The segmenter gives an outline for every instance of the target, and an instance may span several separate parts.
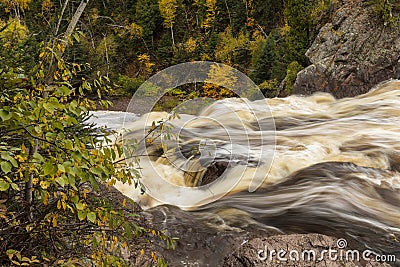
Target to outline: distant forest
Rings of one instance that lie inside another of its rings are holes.
[[[236,68],[248,75],[261,89],[266,96],[272,97],[278,94],[282,96],[290,94],[297,72],[310,64],[304,54],[315,38],[320,28],[331,19],[333,13],[343,2],[337,0],[118,0],[104,0],[100,1],[89,1],[75,29],[74,38],[75,43],[63,55],[66,61],[89,66],[77,76],[86,77],[95,77],[99,72],[108,77],[115,83],[116,92],[128,95],[133,94],[143,81],[158,71],[178,63],[202,60],[220,62]],[[0,0],[0,64],[6,66],[17,65],[28,70],[37,64],[38,56],[43,47],[49,46],[48,41],[64,33],[75,10],[81,1],[64,1],[44,0],[40,1],[22,0]],[[369,0],[365,4],[374,4],[383,17],[391,17],[392,0]],[[285,78],[286,86],[283,92],[279,91],[278,87]]]
[[[329,20],[338,3],[334,0],[195,0],[135,0],[119,1],[104,0],[89,2],[79,21],[74,36],[77,42],[65,52],[65,60],[76,63],[87,63],[91,66],[79,75],[89,77],[99,72],[113,80],[122,93],[132,94],[145,79],[166,67],[179,63],[200,60],[214,61],[230,65],[250,76],[268,96],[274,96],[281,81],[309,64],[304,54],[312,42],[321,26]],[[18,62],[19,66],[30,69],[37,63],[38,53],[50,38],[64,32],[75,9],[79,6],[79,1],[60,1],[0,0],[0,38],[3,48],[0,53],[0,63],[6,66]],[[66,18],[59,21],[60,15]]]

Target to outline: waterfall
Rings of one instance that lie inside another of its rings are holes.
[[[294,96],[261,100],[250,102],[236,98],[220,100],[208,105],[197,114],[185,114],[166,120],[168,113],[155,112],[137,117],[125,123],[124,128],[130,130],[124,138],[133,139],[141,136],[141,128],[152,129],[152,122],[165,120],[166,130],[138,147],[142,181],[151,190],[142,196],[133,188],[124,184],[117,184],[116,188],[129,197],[137,201],[150,212],[165,209],[175,216],[188,216],[195,221],[206,221],[216,231],[257,225],[259,229],[271,229],[286,233],[321,233],[346,238],[361,247],[372,248],[379,252],[394,253],[400,260],[400,81],[391,81],[382,84],[365,94],[352,98],[336,99],[327,93],[318,93],[311,96]],[[98,116],[98,122],[111,120],[106,113]],[[173,209],[165,203],[184,209]],[[256,187],[250,188],[253,182],[257,180]]]

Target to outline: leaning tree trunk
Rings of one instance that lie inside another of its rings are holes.
[[[61,39],[61,41],[64,45],[65,48],[68,44],[68,40],[72,34],[82,14],[90,0],[82,0],[80,4],[76,10],[68,25],[67,29],[64,33]],[[58,65],[54,63],[54,58],[53,56],[50,62],[49,68],[45,81],[46,85],[51,85],[53,81],[54,72],[56,71],[56,66]],[[58,51],[56,60],[62,57],[63,53],[62,51]],[[61,15],[62,16],[65,10],[65,8],[69,0],[66,0],[63,7]],[[60,19],[56,29],[58,32],[60,22],[61,20],[61,16]]]
[[[76,25],[80,18],[82,14],[90,0],[82,0],[80,4],[74,14],[64,34],[63,38],[63,42],[66,43],[67,43],[68,39],[71,35],[76,26]]]

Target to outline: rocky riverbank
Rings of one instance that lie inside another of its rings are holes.
[[[391,25],[384,22],[371,5],[368,5],[368,1],[355,0],[346,0],[342,6],[333,14],[332,20],[322,27],[314,42],[306,54],[312,64],[298,73],[292,93],[308,95],[318,91],[328,92],[338,98],[355,96],[366,92],[381,82],[390,79],[400,79],[400,28],[399,24]]]
[[[141,227],[166,231],[168,235],[179,238],[175,249],[167,248],[164,241],[149,242],[147,236],[133,237],[128,243],[128,248],[122,251],[122,257],[134,266],[153,266],[154,262],[151,256],[152,251],[159,257],[163,258],[169,266],[213,266],[236,267],[277,266],[316,267],[328,266],[333,267],[359,267],[390,266],[389,264],[363,260],[363,251],[354,244],[346,244],[341,251],[338,247],[339,238],[318,234],[283,234],[275,228],[263,229],[256,225],[248,225],[244,231],[238,228],[228,226],[223,230],[210,227],[209,222],[217,219],[217,217],[206,220],[200,216],[194,221],[192,216],[176,207],[168,206],[157,207],[144,212],[137,204],[132,205],[129,200],[116,189],[103,187],[100,191],[100,195],[108,200],[117,208],[121,208],[121,203],[125,200],[127,204],[123,209],[128,213],[134,211],[139,215],[135,220]],[[287,252],[281,257],[288,260],[279,260],[277,253],[281,250]],[[345,254],[358,248],[360,254]],[[334,251],[330,256],[329,251]]]

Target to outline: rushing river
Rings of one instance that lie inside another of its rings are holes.
[[[160,220],[166,227],[177,222],[180,216],[184,222],[206,225],[215,231],[239,231],[250,228],[271,233],[321,233],[346,239],[356,247],[372,249],[376,252],[395,255],[400,261],[400,81],[393,81],[381,85],[360,96],[338,100],[327,94],[318,93],[308,97],[294,96],[254,101],[250,106],[239,99],[228,99],[215,102],[202,110],[198,116],[181,114],[180,119],[175,118],[168,122],[172,129],[179,128],[180,149],[185,159],[176,156],[176,149],[169,152],[161,141],[153,140],[142,147],[150,156],[140,158],[142,180],[151,190],[150,195],[142,195],[127,185],[117,184],[116,188],[126,195],[138,201],[153,214],[158,214]],[[159,120],[166,117],[167,113],[154,113],[140,117],[130,114],[123,125],[124,113],[95,112],[97,123],[113,122],[109,127],[117,129],[124,127],[131,131],[132,137],[145,122],[150,130],[152,120]],[[203,157],[197,155],[189,148],[205,140],[209,140],[211,145],[200,153]],[[154,177],[160,177],[174,185],[174,191],[160,182]],[[153,199],[158,195],[164,195],[163,199]],[[248,186],[256,180],[255,187]],[[163,141],[172,146],[171,141]],[[196,188],[192,192],[186,188]],[[173,207],[179,206],[186,211]]]

